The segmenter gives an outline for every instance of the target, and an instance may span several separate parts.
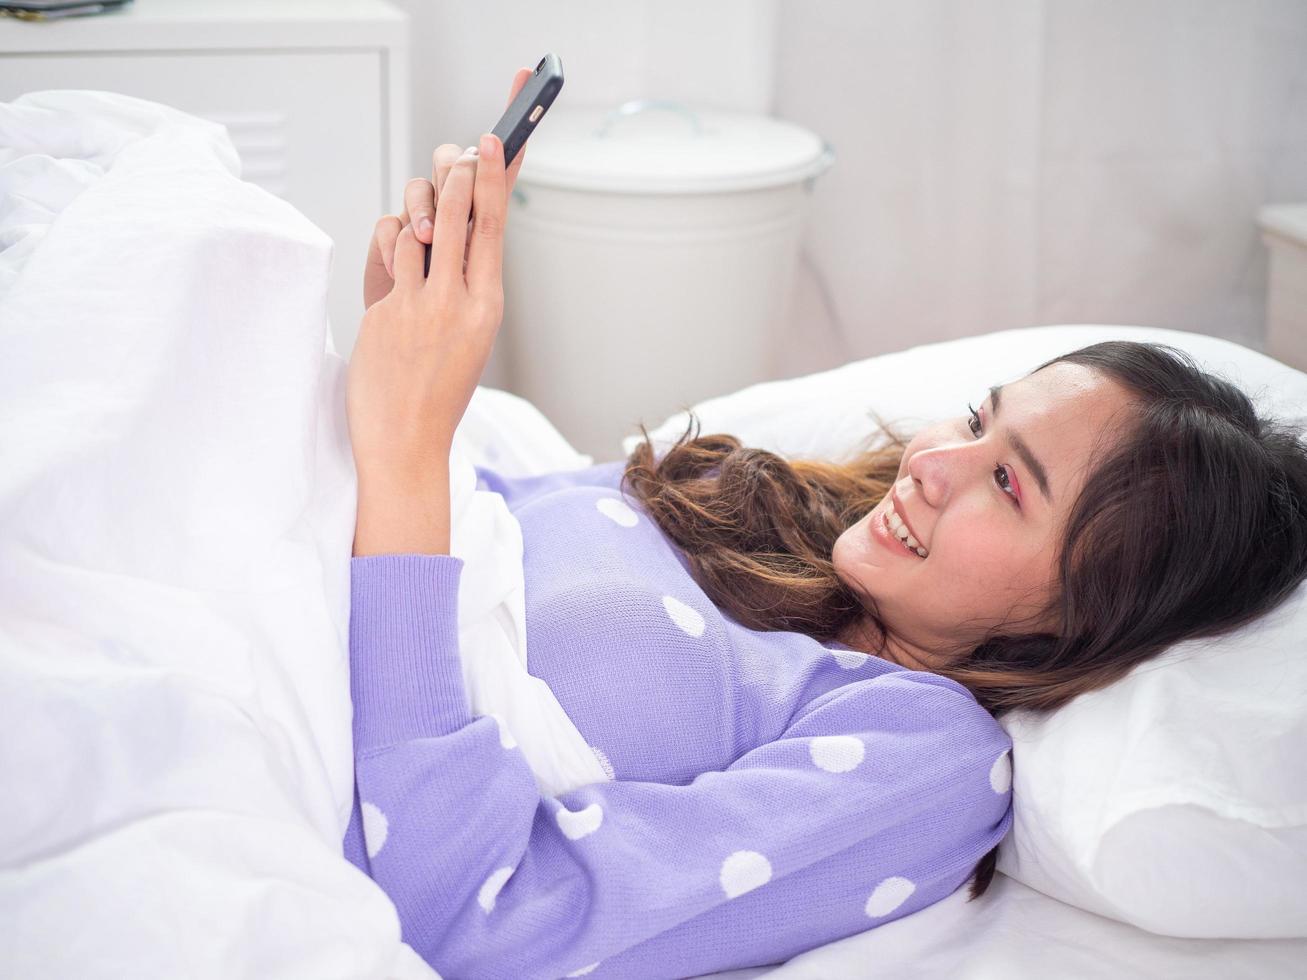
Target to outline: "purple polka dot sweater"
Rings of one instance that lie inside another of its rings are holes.
[[[718,610],[691,578],[686,560],[634,499],[620,493],[621,461],[525,479],[477,469],[488,488],[501,494],[523,529],[528,671],[545,681],[613,778],[545,799],[516,743],[502,739],[496,718],[471,714],[457,651],[457,597],[463,560],[449,556],[402,554],[352,558],[350,642],[357,794],[344,845],[346,856],[381,886],[397,906],[404,940],[446,978],[680,977],[771,963],[928,907],[964,885],[979,861],[1011,828],[1011,741],[963,686],[797,633],[748,630]]]

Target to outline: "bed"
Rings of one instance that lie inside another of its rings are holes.
[[[356,488],[344,414],[345,363],[332,348],[324,299],[332,242],[292,207],[240,179],[240,162],[223,128],[161,105],[104,92],[34,92],[0,108],[0,776],[9,793],[0,831],[0,975],[19,977],[430,978],[438,975],[403,943],[390,900],[339,853],[353,792],[347,664],[348,582]],[[1188,646],[1045,719],[1004,720],[1014,740],[1015,823],[988,894],[968,904],[963,891],[919,913],[777,963],[717,977],[1269,977],[1302,975],[1307,958],[1307,798],[1307,593],[1302,589],[1277,613],[1221,642]],[[875,431],[871,411],[905,425],[962,410],[954,403],[1062,351],[1111,336],[1172,342],[1240,381],[1277,415],[1307,417],[1307,375],[1223,340],[1143,327],[1058,324],[906,349],[810,376],[755,386],[695,405],[705,432],[724,431],[788,456],[841,457]],[[460,451],[477,463],[519,475],[589,465],[536,408],[511,393],[480,387],[458,432]],[[675,416],[652,429],[656,441],[674,438],[684,421]]]

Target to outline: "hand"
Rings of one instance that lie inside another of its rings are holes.
[[[502,264],[503,236],[507,213],[507,182],[501,141],[490,133],[482,137],[480,158],[465,153],[450,165],[435,209],[430,276],[423,277],[424,247],[409,223],[398,233],[393,257],[394,285],[387,295],[370,306],[364,315],[348,369],[347,408],[349,431],[360,484],[418,480],[436,464],[447,461],[454,434],[490,356],[503,313]],[[467,232],[470,212],[475,214],[469,242]]]
[[[364,272],[364,305],[366,310],[390,292],[394,285],[393,260],[398,235],[405,226],[413,224],[417,238],[424,245],[432,243],[432,228],[423,224],[424,219],[434,221],[439,193],[455,161],[464,148],[456,144],[449,143],[439,146],[433,153],[432,179],[413,177],[405,187],[401,215],[384,215],[375,225]],[[507,193],[511,193],[524,159],[526,149],[525,144],[519,151],[507,173]],[[515,75],[507,104],[511,103],[533,73],[529,68],[520,68]],[[466,238],[470,242],[471,228]]]

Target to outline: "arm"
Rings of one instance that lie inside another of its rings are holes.
[[[359,472],[356,532],[353,545],[354,558],[389,554],[414,553],[432,555],[450,555],[451,514],[449,454],[447,449],[438,455],[436,463],[416,477],[399,474]]]
[[[351,658],[355,705],[356,773],[370,873],[397,905],[406,942],[447,975],[562,976],[601,960],[616,971],[621,954],[656,956],[658,970],[685,975],[766,962],[878,924],[866,909],[876,883],[894,876],[922,876],[957,839],[976,842],[959,866],[961,876],[1007,831],[1007,798],[989,787],[989,768],[1007,747],[1000,729],[970,722],[980,709],[966,694],[906,672],[850,685],[817,699],[799,713],[783,737],[745,754],[724,772],[706,772],[687,786],[621,781],[585,786],[553,799],[541,797],[520,749],[504,744],[494,718],[471,716],[462,684],[457,645],[457,590],[463,562],[447,556],[396,555],[352,561]],[[948,845],[904,849],[887,843],[926,825]],[[938,899],[924,883],[890,918]],[[751,940],[722,933],[731,916],[747,916]],[[819,918],[800,914],[816,904],[827,910]]]
[[[506,177],[502,146],[496,136],[490,134],[450,163],[437,199],[434,185],[417,180],[421,198],[431,189],[430,207],[434,212],[431,269],[424,275],[424,247],[411,224],[397,230],[398,218],[383,220],[395,232],[392,251],[374,234],[375,251],[388,253],[387,274],[393,272],[393,284],[367,307],[350,359],[345,398],[350,440],[359,482],[359,521],[353,553],[356,558],[392,551],[443,553],[449,552],[449,456],[453,438],[491,352],[502,316],[502,240],[506,214]]]

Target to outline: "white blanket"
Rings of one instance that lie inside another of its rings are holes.
[[[0,779],[8,797],[0,828],[0,975],[8,977],[366,977],[435,975],[400,941],[396,911],[379,887],[340,856],[352,799],[351,709],[348,680],[349,567],[357,488],[344,413],[345,364],[331,349],[324,297],[332,242],[290,205],[239,179],[239,160],[222,128],[157,104],[106,93],[46,91],[0,106]],[[488,446],[496,407],[514,396],[479,388],[455,446],[453,552],[466,560],[459,610],[473,710],[504,717],[549,792],[606,776],[545,686],[529,677],[522,643],[521,532],[498,495],[475,489],[472,462],[498,448],[505,472],[587,465],[536,412],[533,433],[506,433],[501,447]]]
[[[500,433],[513,432],[513,441],[520,443],[527,435],[517,414],[534,415],[540,431],[536,448],[555,446],[554,460],[572,458],[584,466],[593,460],[577,453],[529,402],[492,389],[478,388],[474,398],[478,403],[460,425],[451,451],[451,554],[464,559],[458,604],[460,649],[463,678],[473,713],[494,715],[530,764],[541,792],[550,796],[611,778],[544,681],[529,674],[525,626],[522,529],[500,494],[479,488],[473,465],[492,465],[485,454],[494,452],[493,465],[502,472],[512,456],[502,448],[507,441]],[[496,424],[506,416],[505,398],[522,402],[514,411],[515,430],[506,430]]]

